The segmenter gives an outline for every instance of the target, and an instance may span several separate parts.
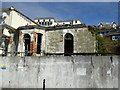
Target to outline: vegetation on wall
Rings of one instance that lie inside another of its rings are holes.
[[[97,44],[97,52],[100,53],[109,53],[109,52],[105,46],[105,44],[104,37],[98,36],[100,35],[94,35],[96,36]]]
[[[98,34],[98,32],[100,29],[96,27],[92,26],[88,26],[88,30],[96,37],[97,43],[97,52],[100,53],[120,53],[120,40],[111,40],[111,37],[109,36],[102,36]],[[105,28],[104,27],[104,29],[105,29]]]

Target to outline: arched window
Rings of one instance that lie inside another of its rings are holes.
[[[42,38],[42,34],[38,33],[37,36],[37,54],[40,54],[41,52],[41,48]]]
[[[30,42],[31,38],[29,34],[25,34],[24,36],[25,44],[25,51],[27,56],[31,55],[30,54]]]
[[[64,42],[64,50],[65,56],[68,56],[72,54],[73,52],[74,45],[73,42],[73,38],[74,38],[72,34],[68,33],[65,35]]]

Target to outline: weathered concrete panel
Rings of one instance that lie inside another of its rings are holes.
[[[46,88],[118,88],[118,64],[119,56],[74,56],[47,56],[45,57],[0,57],[0,66],[5,65],[6,65],[6,70],[4,70],[0,69],[0,88],[42,88],[43,86],[43,79],[45,79],[46,83]]]

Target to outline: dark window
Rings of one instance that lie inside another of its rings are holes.
[[[45,19],[42,21],[45,22]]]
[[[74,22],[77,23],[77,20]]]
[[[50,22],[50,25],[52,25],[52,22]]]
[[[44,22],[42,22],[42,25],[44,25]]]
[[[37,36],[37,54],[40,54],[41,50],[41,46],[42,38],[42,34],[38,33]]]
[[[50,25],[49,21],[48,23],[48,27]]]
[[[9,42],[10,40],[10,38],[6,37],[5,38],[5,42],[4,40],[5,48],[5,55],[7,55]]]
[[[72,34],[68,33],[65,35],[64,46],[64,50],[65,56],[70,56],[73,52],[73,46],[74,46],[73,42],[73,38],[74,38]]]
[[[27,56],[30,56],[30,39],[31,39],[29,34],[25,34],[24,36],[25,44],[25,52]]]

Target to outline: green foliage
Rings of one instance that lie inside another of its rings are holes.
[[[104,27],[100,30],[105,30],[108,29]]]
[[[120,53],[120,40],[118,40],[117,45],[117,47],[116,52],[119,53]]]
[[[97,46],[97,52],[100,53],[107,53],[109,51],[105,48],[104,44],[104,40],[103,37],[97,36],[96,34]]]
[[[118,40],[118,45],[120,45],[120,40]]]
[[[100,29],[96,27],[90,26],[88,26],[88,30],[94,35],[95,35],[99,34],[96,32],[100,31]]]
[[[88,30],[94,35],[95,35],[97,42],[97,51],[98,53],[102,53],[107,52],[106,48],[104,46],[104,41],[102,37],[98,36],[98,33],[96,32],[100,31],[100,29],[96,27],[90,26],[88,26]]]

